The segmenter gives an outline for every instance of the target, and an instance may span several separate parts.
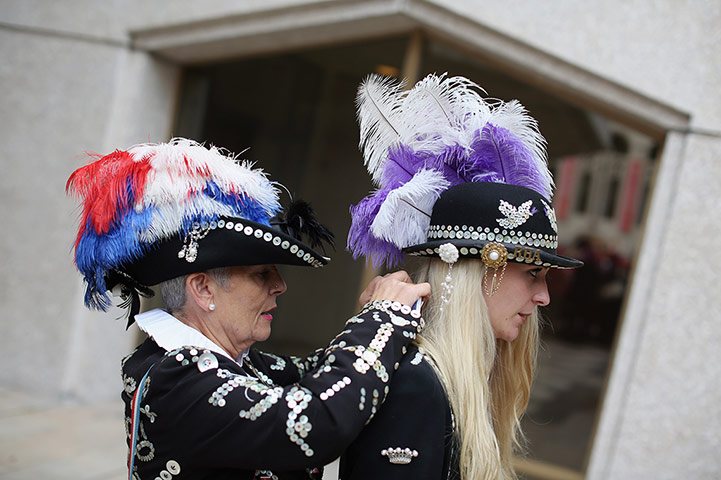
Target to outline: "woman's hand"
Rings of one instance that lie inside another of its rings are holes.
[[[378,276],[373,279],[361,294],[359,300],[360,306],[364,305],[370,301],[379,300],[386,300],[395,301],[412,307],[416,300],[421,298],[425,300],[429,297],[431,292],[430,285],[427,283],[414,284],[406,271],[398,271],[386,275],[382,277]]]

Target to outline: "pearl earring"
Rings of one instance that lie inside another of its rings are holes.
[[[210,303],[208,308],[209,308],[210,311],[214,311],[216,307],[214,303]]]

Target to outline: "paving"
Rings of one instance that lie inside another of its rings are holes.
[[[530,458],[570,469],[580,474],[585,468],[591,436],[593,432],[609,360],[609,349],[600,346],[571,344],[551,338],[544,339],[544,349],[539,353],[537,374],[534,383],[527,413],[522,422],[523,428],[529,442]]]
[[[120,480],[127,478],[125,438],[122,411],[122,404],[120,400],[90,406],[67,404],[53,404],[50,400],[0,387],[0,478],[7,480],[51,479],[56,480]]]

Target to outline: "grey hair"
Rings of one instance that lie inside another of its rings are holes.
[[[167,311],[171,313],[176,312],[182,312],[185,306],[186,300],[186,291],[185,287],[186,281],[189,275],[184,275],[163,282],[159,284],[159,288],[166,307]],[[206,271],[222,288],[227,288],[229,283],[231,271],[230,267],[222,267],[213,269]]]

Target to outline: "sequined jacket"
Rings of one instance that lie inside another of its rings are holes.
[[[144,374],[149,371],[141,401],[137,448],[133,478],[140,480],[169,479],[296,479],[321,478],[321,467],[336,459],[359,433],[389,391],[388,386],[396,364],[421,327],[422,320],[409,313],[407,308],[387,302],[370,304],[347,322],[344,329],[326,348],[305,359],[282,357],[251,351],[241,365],[229,358],[191,346],[165,351],[151,337],[123,362],[125,417],[129,444],[132,398]]]
[[[399,365],[394,375],[389,394],[374,417],[341,457],[339,480],[393,479],[398,480],[460,480],[457,458],[453,434],[453,420],[450,405],[442,385],[431,366],[417,347],[412,346]]]

